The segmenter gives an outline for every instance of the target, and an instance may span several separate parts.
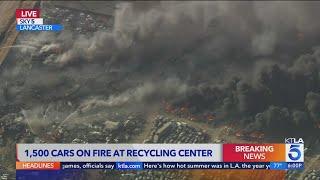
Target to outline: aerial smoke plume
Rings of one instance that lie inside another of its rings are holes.
[[[115,22],[113,30],[109,32],[95,32],[93,36],[87,37],[65,32],[52,37],[36,36],[43,45],[40,52],[59,51],[59,53],[45,56],[37,70],[32,69],[22,84],[10,83],[8,75],[2,77],[10,84],[0,84],[5,95],[1,99],[13,100],[18,97],[24,102],[31,99],[41,103],[64,98],[66,90],[69,99],[79,103],[81,99],[93,96],[104,97],[105,103],[111,106],[119,106],[136,102],[149,104],[168,96],[174,105],[187,104],[194,113],[213,111],[222,119],[245,121],[258,129],[265,127],[267,131],[279,127],[288,122],[294,127],[306,120],[313,128],[318,122],[320,79],[319,74],[320,58],[317,39],[320,37],[319,2],[215,2],[165,2],[120,2],[119,7],[115,12]],[[35,90],[41,91],[40,96],[30,96]],[[47,90],[56,88],[54,93]],[[50,82],[45,81],[49,78]]]

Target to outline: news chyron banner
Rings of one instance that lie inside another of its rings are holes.
[[[40,17],[40,9],[16,9],[16,23],[17,21],[16,30],[19,31],[61,31],[63,28],[63,26],[59,24],[44,24],[44,22],[43,18]]]
[[[302,139],[288,138],[285,143],[281,144],[17,144],[16,149],[17,162],[16,163],[17,176],[23,176],[28,175],[28,172],[40,172],[45,170],[56,171],[92,169],[126,170],[175,169],[251,169],[256,170],[260,169],[281,170],[295,170],[304,168],[304,145]]]

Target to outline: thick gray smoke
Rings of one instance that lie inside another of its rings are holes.
[[[200,46],[207,45],[206,50],[211,63],[217,63],[223,59],[223,61],[252,61],[253,58],[258,56],[270,56],[276,53],[291,53],[289,52],[278,52],[281,48],[285,48],[292,43],[300,43],[292,47],[303,45],[307,40],[315,37],[320,29],[320,25],[315,18],[319,15],[317,2],[218,2],[168,2],[145,2],[121,3],[115,13],[115,22],[113,31],[106,33],[98,32],[92,37],[88,39],[81,37],[71,37],[67,38],[62,42],[62,46],[67,42],[66,51],[56,58],[47,60],[48,62],[61,64],[64,65],[74,61],[85,60],[90,61],[103,59],[103,61],[127,61],[133,63],[147,63],[155,60],[160,61],[164,61],[175,55],[186,54]],[[240,59],[231,55],[229,59],[225,59],[227,54],[238,51],[242,53],[245,59]]]
[[[306,104],[307,108],[310,113],[311,118],[319,125],[320,123],[320,95],[316,93],[310,92],[309,92],[306,97]]]
[[[133,103],[138,105],[139,103],[148,101],[150,103],[158,103],[165,99],[171,98],[183,97],[187,92],[188,88],[186,84],[183,84],[176,79],[167,79],[166,81],[155,83],[157,82],[146,82],[141,86],[139,86],[133,89],[130,89],[118,95],[112,95],[107,99],[106,104],[109,106],[120,106],[129,103]]]
[[[314,119],[308,124],[318,123],[319,117],[318,113],[320,84],[319,76],[320,56],[317,39],[320,39],[319,2],[259,2],[204,2],[179,2],[163,1],[159,2],[121,2],[115,12],[115,23],[112,32],[96,32],[90,38],[66,32],[56,35],[45,36],[45,34],[30,38],[38,38],[41,45],[40,54],[61,50],[61,53],[44,56],[25,78],[25,83],[15,84],[8,79],[20,76],[8,71],[3,76],[5,83],[0,84],[4,92],[1,98],[7,101],[26,102],[30,99],[42,103],[67,98],[78,103],[84,98],[92,96],[103,97],[106,104],[110,106],[133,105],[137,102],[147,104],[167,97],[176,105],[187,104],[194,113],[210,111],[216,112],[218,117],[232,119],[245,119],[245,123],[251,123],[257,130],[264,126],[268,131],[288,122],[295,127],[306,119]]]

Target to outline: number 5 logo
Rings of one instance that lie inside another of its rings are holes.
[[[290,145],[290,147],[288,155],[290,159],[291,160],[296,161],[300,159],[301,157],[300,145],[296,144],[292,144],[294,145]]]

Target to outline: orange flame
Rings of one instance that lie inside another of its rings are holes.
[[[244,135],[240,132],[236,132],[238,133],[235,133],[235,136],[240,137]]]

